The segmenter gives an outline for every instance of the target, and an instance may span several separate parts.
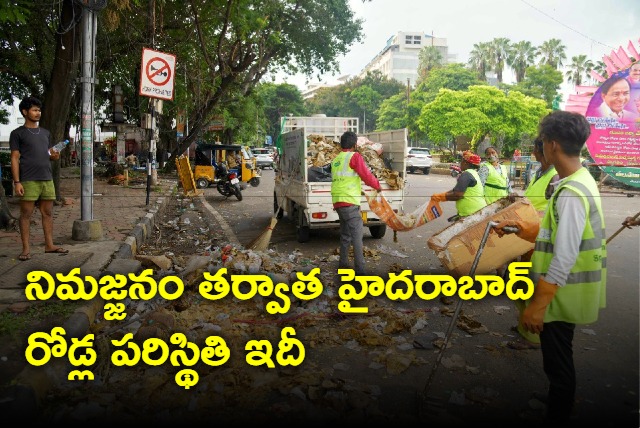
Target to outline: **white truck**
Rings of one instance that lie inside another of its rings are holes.
[[[275,178],[274,199],[274,213],[279,220],[285,213],[297,225],[297,242],[308,242],[311,229],[329,228],[339,228],[339,219],[332,202],[330,180],[317,181],[311,173],[307,161],[309,141],[307,137],[312,134],[319,134],[327,138],[339,141],[340,136],[346,131],[358,132],[358,118],[328,117],[323,115],[307,117],[287,117],[282,119],[283,131],[281,138],[281,149]],[[398,172],[403,186],[395,191],[384,180],[380,180],[384,195],[394,210],[402,213],[404,198],[404,187],[406,174],[405,165],[405,153],[407,145],[407,129],[377,132],[363,135],[370,141],[381,144],[383,149],[382,157],[388,168]],[[364,195],[361,200],[361,208],[364,226],[368,227],[373,238],[380,239],[386,234],[386,225],[371,211]],[[362,182],[363,191],[372,189]]]

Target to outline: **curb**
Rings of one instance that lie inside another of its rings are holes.
[[[27,365],[14,379],[9,386],[4,397],[0,397],[0,413],[5,414],[15,414],[20,411],[24,421],[36,421],[40,415],[40,404],[51,388],[66,376],[66,371],[62,364],[50,364],[50,366],[34,367]],[[134,259],[138,249],[148,238],[152,233],[158,216],[163,212],[168,200],[167,196],[161,196],[156,199],[153,207],[135,226],[115,253],[110,263],[102,270],[101,275],[134,272],[138,273],[141,268],[141,263]],[[65,322],[63,326],[67,334],[68,339],[82,337],[88,332],[97,315],[104,305],[102,299],[98,297],[76,310]],[[169,196],[176,190],[177,184],[173,184],[168,191]]]

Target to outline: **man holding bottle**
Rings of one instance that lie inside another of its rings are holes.
[[[16,194],[21,197],[19,222],[21,239],[23,249],[17,260],[25,261],[30,259],[30,221],[37,201],[42,217],[42,225],[45,243],[45,253],[54,253],[65,254],[69,251],[61,247],[56,247],[53,242],[53,206],[56,196],[50,160],[57,160],[61,154],[52,148],[50,132],[38,125],[41,114],[41,101],[34,97],[26,97],[20,102],[19,107],[21,113],[25,119],[25,123],[11,132],[10,137],[11,161],[11,168]]]

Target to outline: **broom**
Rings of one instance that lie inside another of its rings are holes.
[[[266,251],[270,242],[273,230],[278,221],[275,214],[270,220],[270,224],[266,228],[260,235],[248,244],[247,248],[258,251]]]
[[[606,244],[607,244],[615,237],[626,228],[628,227],[626,226],[621,226],[615,233],[606,240]],[[640,215],[640,212],[639,212],[633,217],[632,218],[633,220],[637,219]]]
[[[270,223],[260,235],[248,244],[247,249],[250,249],[258,251],[266,251],[270,242],[273,230],[278,221],[277,217],[280,213],[282,204],[286,198],[288,191],[288,187],[287,190],[283,196],[282,200],[279,204],[272,217]],[[279,146],[280,135],[277,141],[276,145]],[[281,130],[284,126],[284,120],[281,126]]]

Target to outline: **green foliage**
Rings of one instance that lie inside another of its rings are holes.
[[[314,97],[304,102],[309,114],[323,113],[328,116],[347,117],[358,117],[362,125],[366,125],[368,131],[378,129],[377,121],[380,105],[383,100],[404,91],[404,85],[396,80],[387,78],[377,71],[368,73],[364,78],[354,78],[349,80],[344,84],[320,89]]]
[[[280,132],[280,118],[290,114],[294,116],[303,116],[307,114],[301,92],[296,86],[287,83],[281,84],[263,83],[258,86],[256,91],[261,103],[261,120],[258,125],[264,130],[263,135],[270,135],[274,142]]]
[[[519,84],[513,85],[505,85],[504,87],[510,90],[515,90],[533,98],[544,99],[548,108],[552,108],[552,103],[561,87],[563,81],[562,72],[547,64],[539,66],[533,66],[526,69],[526,77]]]
[[[418,120],[418,125],[422,131],[426,133],[429,139],[437,143],[445,143],[460,135],[471,139],[471,147],[475,149],[476,145],[486,137],[507,151],[516,146],[523,137],[535,134],[539,121],[548,111],[543,101],[530,98],[516,91],[511,91],[508,95],[496,88],[484,85],[470,87],[467,92],[442,89],[434,101],[425,105]]]

